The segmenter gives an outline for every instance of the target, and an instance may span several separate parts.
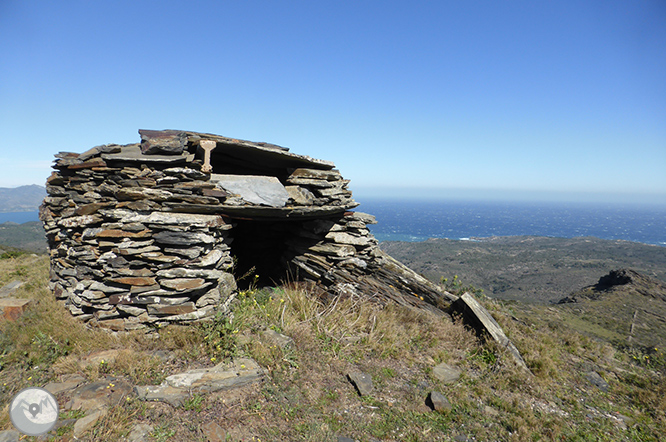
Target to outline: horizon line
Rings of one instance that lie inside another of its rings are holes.
[[[403,199],[436,201],[437,200],[488,200],[492,201],[503,200],[507,201],[556,202],[608,202],[662,205],[666,205],[666,191],[660,192],[656,191],[576,190],[484,188],[406,186],[402,187],[388,186],[367,186],[361,185],[350,188],[355,197],[399,200]],[[0,189],[15,189],[20,187],[37,186],[45,189],[45,185],[33,183],[8,187],[0,186]]]

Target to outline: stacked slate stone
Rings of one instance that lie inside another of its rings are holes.
[[[232,265],[226,233],[232,226],[219,215],[161,212],[161,202],[172,201],[190,201],[199,184],[205,187],[204,175],[194,169],[182,167],[165,167],[161,170],[123,166],[119,164],[105,165],[99,159],[74,161],[78,158],[68,154],[55,164],[59,170],[47,180],[47,193],[41,213],[50,247],[52,288],[57,298],[65,300],[72,314],[112,329],[130,329],[166,319],[170,321],[189,321],[211,316],[235,289],[235,281],[228,271]]]
[[[191,132],[141,130],[141,144],[99,146],[80,154],[62,152],[57,155],[40,216],[46,231],[51,257],[51,289],[73,315],[102,327],[118,330],[138,329],[153,324],[196,321],[227,312],[237,290],[236,277],[250,268],[275,283],[288,279],[314,281],[333,294],[363,293],[379,300],[392,300],[407,305],[440,307],[451,298],[401,264],[381,252],[367,225],[376,222],[372,216],[349,210],[357,206],[345,181],[332,163],[292,153],[279,146]]]
[[[366,225],[376,223],[374,217],[360,212],[346,212],[336,217],[313,220],[302,224],[302,230],[297,241],[293,241],[289,243],[288,263],[293,273],[304,279],[325,283],[330,286],[342,282],[348,282],[341,274],[349,272],[365,274],[368,270],[376,267],[376,262],[381,253],[377,241],[370,232]]]

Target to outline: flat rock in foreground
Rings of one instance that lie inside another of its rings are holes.
[[[518,366],[530,372],[520,353],[511,340],[505,334],[500,326],[490,314],[476,299],[466,292],[455,302],[451,305],[451,311],[462,316],[464,322],[468,324],[478,332],[489,336],[500,345],[507,349]]]
[[[228,363],[221,363],[211,368],[195,369],[167,377],[163,383],[157,386],[135,386],[135,390],[140,400],[166,402],[174,406],[178,406],[193,393],[208,393],[235,388],[262,381],[265,375],[264,371],[254,360],[246,358],[240,358]]]

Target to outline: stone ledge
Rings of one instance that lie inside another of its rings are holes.
[[[527,371],[530,372],[520,353],[511,340],[505,334],[500,326],[485,308],[473,297],[469,293],[465,292],[459,299],[452,304],[450,309],[453,314],[460,314],[464,322],[474,329],[478,334],[485,334],[489,336],[501,346],[507,349],[518,366]]]

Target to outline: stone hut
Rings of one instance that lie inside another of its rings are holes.
[[[351,210],[358,206],[345,180],[331,162],[292,153],[286,148],[271,144],[251,142],[209,134],[168,130],[160,131],[140,130],[140,144],[98,146],[80,154],[65,152],[57,153],[52,175],[47,179],[47,195],[39,212],[49,244],[51,264],[51,288],[72,314],[93,324],[114,330],[128,330],[166,323],[181,323],[205,319],[227,311],[243,275],[249,274],[258,284],[277,284],[284,281],[310,281],[332,296],[360,294],[382,302],[391,301],[437,311],[449,305],[454,298],[381,251],[367,226],[376,222],[373,216]]]

